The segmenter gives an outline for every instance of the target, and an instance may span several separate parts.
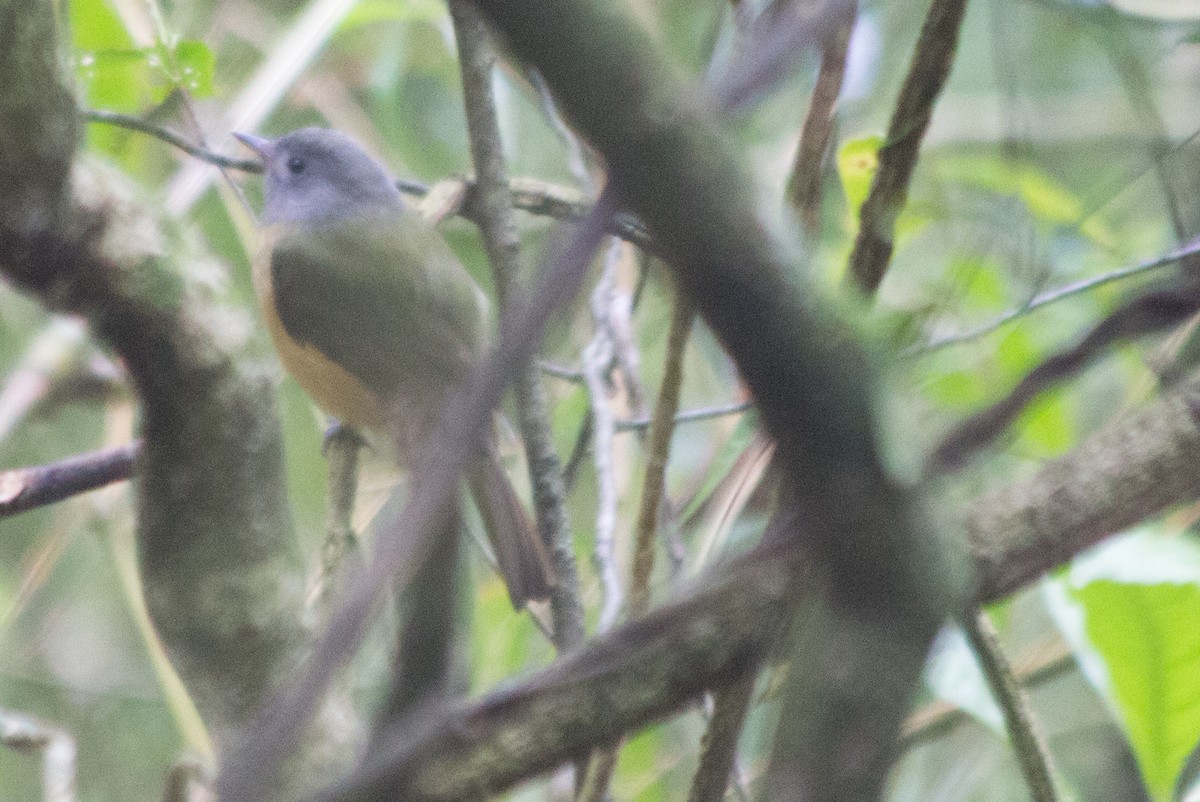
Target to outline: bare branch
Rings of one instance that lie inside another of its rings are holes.
[[[857,17],[857,0],[850,3],[836,29],[822,47],[821,62],[786,190],[787,197],[799,213],[806,230],[811,234],[819,231],[824,167],[834,128],[834,115],[845,72],[850,40]]]
[[[654,564],[655,535],[662,505],[670,446],[682,387],[683,358],[695,313],[689,302],[681,293],[677,292],[672,308],[662,383],[647,442],[646,469],[636,525],[632,576],[630,586],[630,616],[635,617],[642,615],[649,608],[650,594],[649,586]]]
[[[971,719],[971,714],[948,702],[938,701],[929,704],[912,713],[904,723],[901,736],[901,749],[908,749],[926,741],[943,735],[959,725]],[[1029,687],[1037,686],[1055,679],[1076,668],[1075,655],[1065,644],[1058,643],[1049,648],[1043,644],[1022,659],[1016,669],[1016,678],[1021,685]]]
[[[849,274],[864,292],[873,295],[883,281],[892,255],[894,225],[907,200],[908,187],[919,153],[920,145],[932,115],[934,105],[949,75],[957,49],[958,39],[968,0],[932,0],[888,129],[886,141],[879,154],[879,163],[869,194],[860,211],[860,227],[849,263]]]
[[[1034,802],[1057,802],[1060,798],[1057,785],[1055,764],[1044,737],[1034,717],[1029,698],[1003,653],[995,627],[984,611],[980,610],[964,622],[965,631],[990,687],[992,694],[1003,713],[1010,741]]]
[[[974,340],[994,331],[1011,322],[1017,320],[1038,309],[1105,285],[1183,262],[1200,253],[1200,238],[1159,257],[1134,265],[1076,281],[1057,288],[1040,293],[1028,301],[1025,305],[975,329],[933,338],[926,343],[904,352],[904,356],[918,355],[944,347]]]
[[[80,114],[90,122],[108,124],[147,134],[163,141],[191,156],[219,167],[254,173],[262,173],[262,160],[248,160],[229,157],[193,143],[184,136],[164,127],[133,116],[107,110],[85,109]]]
[[[0,518],[61,501],[72,496],[102,487],[112,483],[128,479],[133,473],[140,443],[129,444],[71,457],[48,465],[16,469],[0,472]]]
[[[358,487],[358,473],[360,452],[364,442],[360,434],[347,426],[336,424],[334,430],[326,434],[324,449],[327,462],[327,493],[325,539],[322,549],[320,570],[308,591],[308,606],[316,610],[322,618],[327,615],[334,600],[342,594],[346,585],[361,568],[361,557],[357,536],[353,529],[352,518]]]
[[[608,315],[612,294],[615,290],[618,247],[615,242],[610,242],[601,275],[592,292],[591,303],[594,334],[580,357],[590,400],[593,444],[592,451],[598,484],[594,558],[601,583],[603,600],[598,625],[600,631],[606,630],[613,624],[624,601],[624,592],[615,562],[615,533],[618,501],[612,457],[612,440],[615,433],[614,416],[610,406],[607,372],[614,358],[613,338]]]
[[[699,699],[703,691],[736,683],[766,654],[789,610],[788,591],[797,568],[796,553],[777,539],[776,545],[748,555],[679,602],[612,630],[609,634],[518,685],[430,717],[380,747],[348,781],[318,798],[330,800],[400,798],[414,802],[454,800],[497,794],[519,780],[552,769],[592,747],[613,742],[624,733]]]
[[[964,516],[969,547],[979,567],[979,600],[988,600],[1003,597],[1107,536],[1163,511],[1170,505],[1200,498],[1200,475],[1188,467],[1200,461],[1200,375],[1193,373],[1184,383],[1139,408],[1118,416],[1067,454],[1044,464],[1036,473],[984,493],[969,503]]]
[[[710,420],[716,418],[742,414],[753,409],[753,402],[745,401],[735,403],[695,408],[678,413],[674,418],[674,423],[677,425]],[[628,419],[619,419],[615,422],[618,431],[623,431],[637,429],[645,429],[651,426],[652,420],[647,417]]]
[[[961,469],[969,458],[1000,436],[1038,394],[1078,373],[1115,343],[1153,333],[1183,322],[1200,308],[1200,286],[1187,284],[1176,287],[1150,290],[1127,301],[1098,323],[1076,344],[1042,361],[1000,400],[967,418],[944,437],[928,458],[927,470],[933,474]]]
[[[34,338],[18,365],[10,371],[0,392],[0,442],[6,440],[8,436],[27,415],[49,396],[55,383],[63,379],[80,360],[87,349],[86,325],[76,318],[56,317]]]
[[[513,209],[516,192],[511,189],[491,84],[495,56],[483,21],[475,7],[464,0],[454,0],[450,6],[458,46],[469,137],[476,178],[470,206],[472,217],[480,227],[502,310],[512,306],[518,293],[517,285],[521,262],[520,245]],[[553,446],[546,398],[537,369],[531,364],[521,367],[516,384],[518,415],[534,495],[537,529],[553,561],[557,581],[551,596],[555,644],[560,653],[579,647],[584,637],[583,613],[579,595],[577,572],[565,504],[561,465]]]
[[[713,709],[705,735],[699,764],[688,797],[688,802],[718,802],[723,799],[736,763],[738,743],[746,715],[751,705],[758,672],[750,671],[737,681],[713,694]]]

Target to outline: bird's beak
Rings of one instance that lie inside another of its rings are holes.
[[[274,149],[274,143],[268,139],[254,135],[235,131],[232,135],[244,144],[256,152],[266,163]]]

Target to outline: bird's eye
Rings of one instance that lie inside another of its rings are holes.
[[[287,160],[287,167],[292,174],[297,175],[303,172],[306,166],[305,162],[301,157],[293,156]]]

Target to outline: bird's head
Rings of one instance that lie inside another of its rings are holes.
[[[260,155],[264,168],[264,223],[307,223],[317,225],[352,218],[398,210],[403,204],[400,193],[386,169],[376,161],[352,138],[337,131],[318,128],[304,128],[272,140],[238,132],[233,135]]]

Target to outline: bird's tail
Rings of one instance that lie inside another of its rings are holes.
[[[470,472],[468,483],[496,556],[514,608],[521,609],[529,600],[547,600],[555,583],[554,572],[547,551],[502,467],[493,448],[489,447],[483,457]]]

